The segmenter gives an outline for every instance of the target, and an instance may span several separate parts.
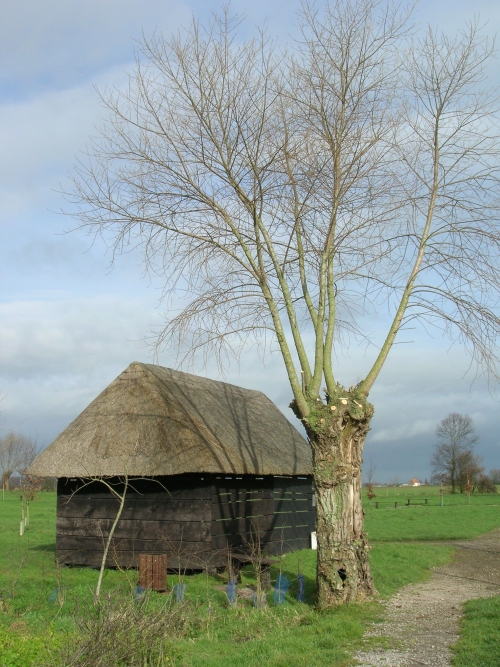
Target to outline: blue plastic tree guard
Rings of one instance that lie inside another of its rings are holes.
[[[305,578],[303,574],[299,573],[297,578],[298,580],[298,587],[296,600],[300,602],[304,602],[305,600]]]
[[[287,577],[280,573],[277,577],[274,590],[274,605],[280,605],[285,603],[285,596],[288,590],[290,583]]]
[[[174,585],[174,590],[175,598],[177,603],[183,602],[184,600],[187,584],[183,583],[179,583]]]
[[[49,602],[52,603],[60,603],[61,599],[61,596],[64,594],[65,590],[65,586],[63,586],[59,589],[60,588],[55,588],[50,594],[48,598]]]
[[[236,581],[232,580],[230,581],[229,581],[226,587],[226,592],[229,604],[232,606],[235,605],[237,600]]]
[[[134,597],[136,600],[140,600],[144,594],[145,592],[145,588],[139,585],[137,585],[134,589],[133,593]]]

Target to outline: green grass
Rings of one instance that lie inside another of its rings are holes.
[[[500,526],[500,494],[472,494],[469,503],[463,494],[445,494],[443,508],[440,504],[439,487],[406,487],[396,489],[392,488],[375,488],[376,498],[370,503],[364,498],[365,518],[365,526],[369,541],[384,542],[433,541],[460,539],[470,539]],[[424,505],[424,498],[428,498],[428,506]],[[376,508],[375,502],[379,502],[379,509]],[[405,505],[410,498],[410,506]],[[399,508],[393,507],[396,501]]]
[[[453,663],[454,667],[498,667],[500,663],[500,597],[491,597],[493,598],[479,599],[470,601],[465,604],[465,614],[462,620],[460,638],[454,649],[454,656]]]
[[[410,498],[410,504],[418,504],[425,507],[425,498],[428,501],[427,506],[441,506],[441,501],[440,486],[430,486],[410,487],[373,487],[376,496],[370,505],[366,497],[366,488],[362,489],[367,507],[374,506],[377,501],[380,507],[394,507],[394,502],[398,502],[398,507],[405,506]],[[475,505],[500,505],[500,493],[486,494],[481,494],[473,493],[470,497],[470,504]],[[466,495],[458,492],[451,494],[449,487],[445,487],[445,493],[443,499],[443,506],[457,505],[461,506],[468,505],[469,501]],[[500,490],[500,485],[498,485],[496,490]]]
[[[181,633],[169,642],[168,653],[174,667],[220,667],[236,665],[240,667],[285,667],[326,665],[334,667],[351,664],[349,657],[360,644],[368,622],[378,619],[381,612],[377,604],[351,605],[323,613],[314,610],[315,551],[306,550],[285,556],[282,567],[292,583],[286,606],[272,606],[272,593],[268,597],[271,604],[264,610],[255,610],[249,602],[238,603],[236,609],[228,609],[222,579],[201,574],[185,578],[188,584],[185,611],[189,620]],[[30,526],[23,538],[18,535],[20,504],[17,494],[11,491],[0,506],[0,667],[39,667],[45,663],[54,664],[59,649],[65,644],[73,645],[78,635],[74,620],[89,613],[98,572],[87,568],[57,568],[54,561],[55,529],[55,493],[41,493],[30,507]],[[366,523],[372,545],[372,569],[377,589],[383,597],[391,596],[402,585],[428,577],[430,568],[446,561],[452,552],[450,547],[424,541],[470,537],[500,525],[500,505],[492,508],[473,497],[470,505],[447,504],[443,507],[380,509],[366,504]],[[123,573],[107,570],[103,584],[103,596],[118,601],[131,598],[131,589],[137,581],[137,572]],[[299,566],[306,578],[306,604],[295,602],[296,577]],[[252,570],[247,567],[243,572],[243,585],[256,583]],[[150,605],[164,605],[166,596],[151,594]],[[169,575],[169,585],[175,583],[175,577]],[[60,596],[53,595],[55,589],[60,590]]]

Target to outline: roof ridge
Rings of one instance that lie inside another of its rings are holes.
[[[133,361],[128,368],[134,364],[139,365],[148,369],[149,371],[155,373],[150,369],[159,369],[168,371],[179,375],[188,379],[192,378],[196,381],[204,381],[232,387],[243,392],[253,393],[264,397],[270,401],[269,397],[262,391],[245,387],[221,380],[217,380],[205,376],[201,376],[191,373],[172,368],[158,364],[151,364],[143,362],[139,362]]]

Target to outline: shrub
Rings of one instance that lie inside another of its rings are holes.
[[[497,488],[493,482],[490,477],[485,474],[481,474],[478,478],[476,484],[477,491],[480,493],[498,493]]]
[[[59,667],[134,667],[138,665],[150,667],[166,667],[171,664],[169,655],[172,639],[184,635],[192,626],[196,609],[188,604],[173,604],[171,595],[159,604],[151,604],[150,596],[147,591],[139,600],[128,597],[107,595],[87,610],[81,609],[76,621],[78,630],[72,643],[62,651],[59,657]],[[154,602],[159,602],[156,595]]]

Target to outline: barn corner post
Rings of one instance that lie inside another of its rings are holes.
[[[310,411],[304,419],[298,414],[294,402],[292,407],[305,426],[313,453],[313,476],[316,494],[317,570],[317,604],[320,609],[348,602],[364,600],[376,594],[370,570],[369,555],[370,548],[365,535],[361,494],[362,485],[361,478],[362,452],[374,409],[363,394],[355,389],[346,390],[338,384],[334,395],[327,395],[325,402],[318,398],[310,402]]]

